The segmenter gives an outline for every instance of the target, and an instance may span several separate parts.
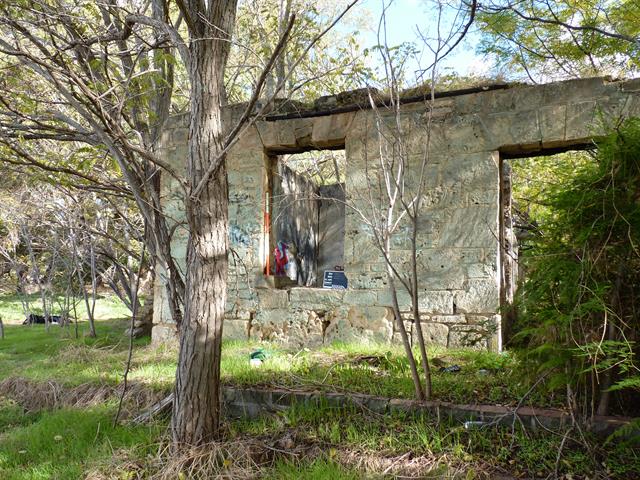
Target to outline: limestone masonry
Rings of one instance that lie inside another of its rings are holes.
[[[360,91],[319,99],[313,108],[272,112],[246,131],[228,154],[230,242],[235,254],[230,259],[229,288],[224,332],[226,337],[274,340],[296,346],[313,346],[332,341],[396,341],[390,294],[386,284],[385,264],[357,210],[370,209],[371,181],[381,154],[377,120],[393,125],[396,119],[391,111],[367,108],[368,100]],[[430,123],[427,102],[407,98],[401,109],[402,133],[410,168],[419,168],[430,134],[430,151],[418,235],[421,321],[427,342],[453,347],[469,344],[498,351],[501,347],[500,304],[509,300],[514,281],[512,258],[504,252],[510,248],[509,158],[582,147],[603,133],[605,120],[611,124],[621,117],[640,116],[640,79],[621,81],[596,78],[533,86],[498,85],[470,91],[448,92],[435,100]],[[266,210],[273,207],[274,164],[280,155],[318,149],[343,149],[346,156],[345,178],[340,180],[344,199],[334,203],[343,207],[323,212],[322,204],[314,205],[303,227],[290,226],[320,251],[323,230],[333,225],[331,247],[309,268],[316,269],[313,286],[292,286],[265,272],[267,261],[273,267],[273,249],[277,240]],[[162,192],[165,211],[177,225],[172,241],[172,252],[183,267],[188,233],[184,227],[181,193],[168,174],[162,177]],[[188,119],[184,116],[172,118],[162,136],[160,156],[178,169],[186,168]],[[153,339],[158,342],[176,336],[166,302],[162,270],[156,274]],[[324,267],[340,261],[350,284],[346,290],[320,289]],[[393,260],[401,269],[406,266],[411,242],[403,225],[392,240]],[[400,288],[399,304],[412,335],[409,296]],[[242,111],[242,106],[230,106],[225,111],[228,126]]]

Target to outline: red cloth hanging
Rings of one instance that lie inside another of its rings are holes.
[[[276,269],[275,274],[278,275],[285,275],[286,272],[285,267],[288,261],[287,256],[285,252],[286,246],[283,242],[278,242],[278,246],[274,249],[275,265]]]

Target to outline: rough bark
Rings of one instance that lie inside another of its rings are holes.
[[[228,239],[228,187],[224,160],[197,197],[187,199],[186,212],[190,230],[187,252],[187,275],[184,316],[180,329],[180,350],[175,384],[172,423],[173,446],[196,445],[213,440],[218,436],[220,415],[220,366],[222,331],[226,294]],[[229,49],[228,38],[235,22],[236,0],[214,2],[203,12],[187,11],[185,16],[191,23],[190,67],[191,91],[188,169],[189,185],[194,186],[199,184],[208,167],[218,157],[223,148],[221,108],[225,98],[223,75]]]

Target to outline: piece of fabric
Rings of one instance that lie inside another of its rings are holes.
[[[285,250],[286,256],[288,260],[285,266],[285,271],[287,276],[290,280],[298,282],[299,281],[298,276],[299,271],[296,257],[295,253],[295,249],[289,248],[291,247],[286,247]]]
[[[275,275],[286,275],[286,266],[288,261],[287,250],[287,246],[283,241],[279,241],[274,251],[275,263]]]

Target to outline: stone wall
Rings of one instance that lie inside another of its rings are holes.
[[[584,144],[604,132],[599,119],[640,115],[640,80],[614,81],[598,78],[534,86],[517,86],[436,99],[431,115],[423,102],[406,103],[401,112],[402,144],[414,174],[409,176],[409,186],[424,156],[428,154],[426,184],[419,221],[418,248],[421,320],[428,342],[455,348],[477,339],[476,347],[500,350],[500,317],[501,253],[499,249],[501,156],[527,154]],[[225,334],[230,337],[275,340],[297,346],[312,346],[336,340],[392,341],[397,338],[392,321],[391,298],[385,279],[385,264],[374,244],[369,231],[354,208],[345,209],[344,265],[349,281],[349,290],[335,291],[312,288],[276,289],[263,272],[269,240],[264,233],[264,202],[268,184],[269,156],[277,152],[344,146],[346,150],[346,202],[361,210],[371,209],[371,179],[380,156],[379,126],[393,124],[395,119],[383,110],[354,109],[348,112],[317,116],[311,110],[297,118],[268,118],[256,123],[231,150],[228,157],[230,199],[231,244],[243,264],[231,262]],[[180,167],[186,163],[186,119],[177,117],[164,133],[162,159]],[[163,295],[161,274],[157,283],[154,340],[166,339],[173,332]],[[407,263],[411,248],[405,224],[392,241],[394,262],[401,267]],[[172,182],[163,178],[163,196],[167,210],[180,222],[180,198]],[[176,257],[184,257],[186,232],[179,229],[173,240]],[[401,292],[399,300],[402,311],[409,312],[409,296]],[[230,122],[236,112],[231,106],[226,113]],[[412,326],[407,312],[407,327]]]

